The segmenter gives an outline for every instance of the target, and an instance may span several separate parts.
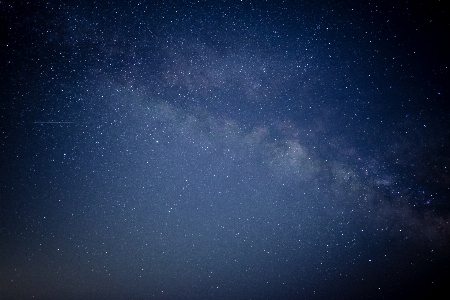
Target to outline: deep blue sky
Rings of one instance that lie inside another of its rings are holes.
[[[448,250],[450,245],[449,68],[450,17],[442,0],[418,4],[403,1],[376,1],[356,3],[349,1],[287,1],[111,2],[85,1],[72,5],[54,1],[26,3],[0,1],[0,92],[0,294],[2,299],[396,299],[418,296],[431,298],[436,291],[448,292],[450,265]]]

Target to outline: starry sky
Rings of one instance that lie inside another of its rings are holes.
[[[450,16],[442,1],[259,1],[0,1],[0,167],[0,299],[398,299],[421,295],[430,298],[438,291],[450,294],[450,113],[450,55]]]

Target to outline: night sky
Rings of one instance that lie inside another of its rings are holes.
[[[439,291],[450,297],[450,112],[450,15],[443,1],[147,1],[0,1],[0,299],[394,299],[433,298]]]

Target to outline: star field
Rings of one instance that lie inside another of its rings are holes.
[[[0,299],[396,299],[433,296],[439,292],[448,295],[450,224],[450,185],[448,84],[449,76],[449,14],[440,0],[421,5],[403,1],[393,4],[380,1],[365,3],[306,1],[172,1],[94,1],[66,4],[56,1],[24,3],[0,2],[1,29],[0,174]]]

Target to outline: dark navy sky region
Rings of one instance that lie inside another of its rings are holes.
[[[450,111],[448,103],[450,95],[450,14],[443,1],[173,1],[0,1],[0,299],[433,299],[439,292],[450,297]]]

